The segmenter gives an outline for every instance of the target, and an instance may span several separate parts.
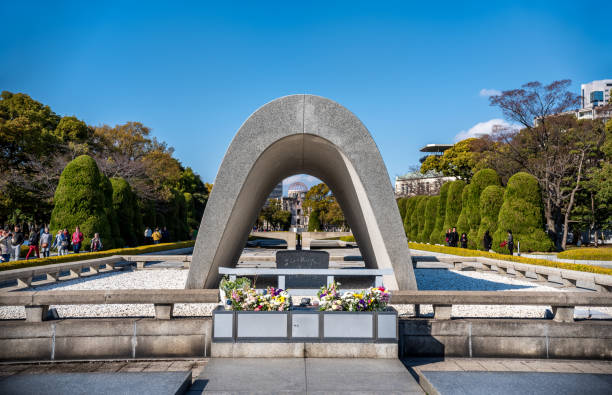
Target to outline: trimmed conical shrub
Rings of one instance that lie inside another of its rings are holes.
[[[442,185],[440,191],[438,207],[438,210],[436,214],[436,218],[434,228],[430,236],[430,243],[435,244],[444,244],[444,238],[442,237],[443,231],[445,216],[447,198],[448,194],[448,190],[450,186],[450,182],[447,182]]]
[[[402,221],[404,221],[404,220],[406,213],[406,205],[408,198],[399,198],[397,202],[398,207]]]
[[[475,242],[478,249],[485,250],[483,242],[484,234],[488,230],[492,238],[497,228],[497,224],[499,211],[503,203],[504,193],[504,188],[496,185],[490,185],[483,190],[480,196],[480,202],[479,206],[480,216],[480,223]]]
[[[478,232],[481,219],[480,212],[480,197],[484,189],[491,185],[500,186],[500,180],[496,171],[491,169],[482,169],[473,176],[470,183],[466,188],[468,195],[462,210],[466,210],[467,219],[469,227],[468,238],[468,247],[474,249],[478,247]]]
[[[100,187],[103,192],[104,198],[104,203],[106,215],[110,226],[112,239],[112,244],[110,243],[103,244],[105,248],[124,247],[125,245],[124,241],[121,236],[121,233],[117,216],[113,206],[113,191],[112,184],[108,177],[101,174],[101,180]]]
[[[72,233],[78,225],[86,239],[83,246],[88,247],[87,242],[95,233],[99,233],[105,248],[113,243],[110,226],[105,209],[105,196],[101,188],[102,178],[95,161],[90,156],[82,155],[69,162],[62,172],[54,197],[54,208],[51,215],[50,227],[53,234],[57,234],[57,230],[67,228]]]
[[[404,228],[406,235],[407,238],[410,239],[410,222],[416,206],[416,204],[418,200],[416,196],[411,197],[407,198],[406,203],[406,210],[404,220]]]
[[[470,185],[466,185],[462,191],[461,206],[461,212],[457,220],[456,226],[458,234],[460,235],[465,232],[467,234],[469,231],[469,224],[467,210],[466,208],[468,203],[467,204],[469,193]]]
[[[130,246],[135,246],[138,242],[138,235],[142,230],[135,226],[139,221],[136,220],[140,215],[136,199],[137,199],[128,182],[122,178],[111,178],[112,190],[112,200],[113,208],[119,221],[120,225],[119,229],[121,237],[126,244]]]
[[[457,226],[457,221],[461,212],[462,206],[462,196],[463,190],[466,184],[461,180],[456,180],[450,183],[446,204],[444,225],[441,232],[441,239],[444,240],[447,229]]]
[[[544,225],[542,211],[541,191],[537,181],[532,175],[524,172],[515,173],[509,180],[504,195],[504,201],[498,215],[498,227],[493,237],[493,250],[502,251],[499,245],[507,236],[507,230],[512,230],[516,249],[520,241],[521,251],[551,251],[554,245],[544,231]],[[507,248],[502,250],[507,253]]]
[[[422,201],[426,196],[414,196],[415,203],[414,204],[414,208],[411,214],[410,220],[409,239],[411,241],[418,241],[419,229],[419,219],[420,215],[419,208],[425,208],[420,206]]]
[[[422,198],[419,202],[416,209],[417,213],[418,227],[417,233],[415,239],[419,242],[423,242],[424,230],[425,226],[426,214],[427,205],[430,199],[430,196],[422,196]]]
[[[427,200],[427,204],[425,212],[425,217],[423,230],[420,235],[419,240],[424,243],[428,243],[429,239],[434,227],[436,219],[436,214],[438,210],[438,206],[440,198],[439,196],[432,196]]]

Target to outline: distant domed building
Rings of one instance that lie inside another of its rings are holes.
[[[288,195],[289,197],[293,197],[302,196],[302,198],[305,198],[305,196],[308,191],[308,187],[302,182],[293,182],[288,188]]]
[[[288,186],[288,197],[282,197],[282,209],[291,212],[291,227],[296,228],[307,229],[308,223],[308,215],[303,208],[303,202],[309,189],[303,182],[294,182]]]

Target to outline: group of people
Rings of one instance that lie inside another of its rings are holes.
[[[26,260],[35,255],[37,258],[44,257],[50,257],[50,249],[56,249],[59,255],[66,255],[71,247],[74,253],[81,252],[84,236],[78,225],[71,235],[67,228],[58,231],[54,238],[50,233],[47,226],[39,228],[35,227],[31,227],[28,237],[28,251],[26,255]],[[21,246],[25,243],[25,237],[19,226],[15,226],[13,232],[9,229],[0,230],[0,245],[1,259],[4,263],[10,260],[16,261],[20,259]],[[100,251],[103,247],[99,234],[96,232],[90,243],[90,251]]]
[[[455,247],[460,243],[461,248],[468,248],[468,235],[464,232],[459,236],[457,231],[455,227],[448,229],[445,235],[446,246]],[[507,230],[507,239],[499,247],[507,247],[511,256],[514,249],[513,235],[511,230]],[[492,246],[492,237],[487,229],[483,237],[483,246],[485,251],[491,250]]]
[[[448,229],[445,236],[445,241],[447,246],[453,247],[457,247],[460,242],[462,248],[467,248],[467,244],[468,240],[466,232],[462,234],[460,238],[459,235],[455,227]]]
[[[170,236],[168,231],[166,227],[160,230],[157,226],[154,231],[150,227],[146,227],[144,232],[144,236],[146,244],[158,244],[162,242],[170,242]]]

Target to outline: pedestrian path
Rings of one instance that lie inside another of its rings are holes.
[[[239,359],[221,358],[210,359],[200,375],[194,382],[187,395],[217,393],[260,393],[339,394],[345,393],[374,394],[388,393],[407,394],[425,394],[414,378],[398,359],[368,359],[284,358],[279,359],[267,358],[243,358]]]
[[[612,393],[612,361],[539,360],[520,359],[456,358],[437,359],[417,358],[402,360],[406,366],[418,380],[421,386],[427,393],[445,395],[453,394],[499,395],[523,393],[536,394],[578,394],[582,393],[591,395]]]

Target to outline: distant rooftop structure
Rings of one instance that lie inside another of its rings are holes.
[[[441,156],[444,152],[445,151],[450,148],[453,147],[453,144],[428,144],[419,150],[421,151],[419,152],[424,152],[428,154],[424,156],[419,159],[420,163],[424,162],[428,156],[432,155]]]
[[[419,150],[422,152],[441,153],[442,153],[453,146],[453,144],[428,144]]]

